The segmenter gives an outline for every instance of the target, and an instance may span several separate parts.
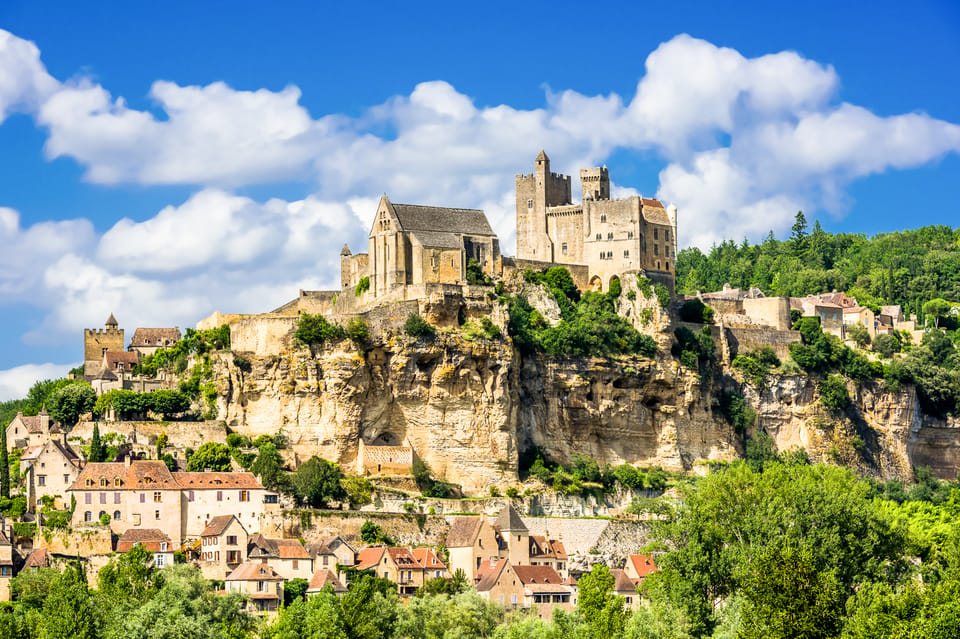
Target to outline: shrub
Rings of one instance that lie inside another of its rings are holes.
[[[370,332],[366,320],[361,316],[355,316],[348,321],[345,333],[348,338],[361,348],[370,341]]]
[[[763,388],[772,367],[779,366],[781,363],[772,348],[767,346],[736,356],[732,364],[735,369],[740,370],[748,381],[758,388]]]
[[[653,318],[653,309],[649,308],[643,308],[640,312],[640,318],[642,326],[647,326],[652,322]]]
[[[415,337],[433,337],[437,330],[418,314],[412,312],[408,317],[404,325],[404,332],[409,335]]]
[[[725,418],[734,428],[737,433],[743,433],[756,421],[756,412],[751,409],[742,395],[734,392],[723,392],[720,397],[720,406],[721,412]]]
[[[840,375],[831,375],[819,383],[818,388],[820,395],[820,402],[824,407],[833,412],[838,413],[850,405],[850,398],[847,389],[846,382]]]
[[[628,291],[626,295],[627,299],[631,301],[635,301],[636,299],[636,293],[633,289],[629,290]]]
[[[369,276],[363,276],[359,281],[355,288],[355,296],[359,297],[369,290],[370,286],[370,280]]]
[[[651,281],[643,275],[638,273],[637,278],[637,285],[638,289],[645,298],[651,298],[653,294],[653,286]]]
[[[346,476],[341,479],[341,485],[346,495],[351,507],[358,507],[372,503],[372,497],[373,487],[371,482],[364,477],[358,476]]]
[[[508,498],[512,499],[516,499],[520,497],[519,490],[515,486],[511,486],[506,489],[505,493]]]
[[[499,490],[496,486],[490,486],[489,489],[489,496],[492,498],[496,498],[501,497],[501,494]]]
[[[100,516],[99,521],[101,525],[105,526],[109,525],[111,520],[111,516],[107,513],[105,512]]]
[[[661,307],[666,307],[670,304],[671,298],[669,291],[663,284],[656,283],[653,288],[655,294]]]
[[[846,333],[851,340],[860,348],[864,348],[871,343],[871,338],[868,329],[862,324],[857,323],[846,327]]]
[[[233,358],[233,362],[236,367],[243,372],[248,373],[252,371],[252,365],[249,359],[246,358],[239,355],[234,354]]]
[[[672,354],[686,367],[697,371],[702,366],[708,366],[716,363],[716,348],[709,327],[704,327],[696,333],[685,327],[681,326],[675,330],[676,343],[671,348]]]
[[[386,536],[381,526],[370,521],[365,521],[361,527],[361,538],[365,543],[372,544],[391,544],[389,537]]]
[[[639,489],[643,488],[644,482],[644,476],[633,466],[629,464],[622,464],[614,469],[614,475],[616,479],[624,488],[631,489]]]
[[[900,341],[896,335],[892,334],[879,334],[873,341],[873,350],[879,354],[883,358],[888,359],[892,357],[894,353],[901,351]]]
[[[300,315],[297,328],[295,334],[296,339],[301,343],[309,345],[320,345],[328,341],[336,341],[345,337],[345,331],[341,326],[329,322],[324,316],[305,313]]]
[[[468,284],[473,285],[483,285],[488,286],[492,285],[492,281],[490,277],[484,273],[481,264],[474,258],[468,258],[466,266],[466,276],[465,278]]]
[[[699,298],[695,298],[684,302],[679,311],[679,316],[682,321],[694,323],[700,323],[709,324],[713,322],[714,312],[712,308],[706,305]]]

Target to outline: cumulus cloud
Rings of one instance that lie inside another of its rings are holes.
[[[35,382],[46,379],[53,379],[63,377],[78,364],[60,364],[46,363],[44,364],[27,364],[0,371],[0,401],[6,401],[25,397],[30,388]]]
[[[614,153],[635,152],[660,158],[663,166],[656,180],[625,186],[614,165],[615,194],[650,192],[679,207],[680,244],[706,247],[720,239],[787,229],[796,210],[842,212],[847,184],[866,175],[921,165],[960,149],[960,126],[919,113],[883,116],[838,100],[840,83],[836,70],[790,51],[749,58],[733,50],[680,34],[649,54],[633,95],[586,95],[572,90],[548,91],[540,108],[522,109],[505,104],[482,105],[442,80],[420,83],[407,95],[392,96],[355,117],[333,114],[310,115],[294,85],[280,91],[236,89],[220,82],[201,87],[154,81],[149,96],[163,116],[132,108],[107,88],[83,77],[58,82],[46,73],[35,45],[0,31],[0,117],[13,110],[29,112],[49,133],[45,148],[49,158],[71,157],[85,168],[87,181],[105,184],[198,184],[196,194],[140,223],[125,218],[98,237],[84,219],[22,227],[15,212],[0,209],[0,239],[14,250],[0,257],[0,299],[29,294],[49,311],[43,330],[75,331],[79,326],[99,325],[108,312],[116,311],[125,325],[188,324],[212,311],[262,311],[277,306],[303,288],[336,286],[342,242],[362,251],[377,195],[386,191],[394,201],[485,208],[506,252],[512,251],[514,232],[513,175],[532,170],[533,156],[544,147],[555,161],[552,169],[574,174],[579,167],[599,165]],[[315,194],[300,201],[257,201],[232,193],[233,186],[298,180],[313,187]]]
[[[19,38],[0,28],[0,124],[10,114],[17,111],[33,112],[43,100],[57,89],[59,83],[48,74],[45,67],[40,60],[40,52],[34,43]]]

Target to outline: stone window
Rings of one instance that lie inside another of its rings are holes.
[[[117,477],[116,479],[115,477],[114,483],[115,487],[120,487],[121,485],[121,481],[119,477]]]
[[[602,214],[600,218],[601,223],[602,222],[606,222],[606,215],[604,214]]]
[[[597,233],[596,236],[596,240],[602,240],[602,235],[601,233]]]
[[[298,565],[298,560],[294,559],[292,562],[292,568],[293,570],[297,570],[299,566]]]
[[[625,250],[623,256],[624,258],[628,258],[630,257],[629,252],[629,250]]]
[[[69,483],[69,476],[70,475],[66,474],[62,477],[64,477],[64,483],[67,484]]]
[[[121,495],[119,492],[115,492],[114,495],[114,503],[117,504],[121,503]]]
[[[627,233],[627,237],[628,239],[632,239],[634,236],[634,232],[632,231],[628,231]]]
[[[222,501],[222,491],[217,491],[216,498],[217,502]]]
[[[103,512],[102,509],[98,514],[98,520],[102,519],[105,514],[106,514],[104,510]]]
[[[654,231],[654,240],[657,240],[658,238],[658,229],[655,228]]]
[[[159,520],[160,518],[160,512],[159,510],[155,510],[155,520]]]
[[[146,493],[141,492],[139,496],[140,500],[140,503],[145,503],[145,501]]]
[[[100,498],[100,503],[103,504],[107,503],[107,499],[106,494],[105,492],[101,492],[99,496]]]
[[[162,493],[159,491],[154,491],[153,494],[153,502],[158,503],[162,502]]]
[[[41,486],[45,486],[45,482],[46,478],[44,475],[39,475],[38,478],[38,485]]]
[[[90,511],[85,511],[84,516],[84,521],[87,522],[91,522],[92,520],[92,512]]]
[[[654,244],[654,255],[657,256],[659,255],[659,245]]]
[[[614,239],[613,238],[613,233],[611,232],[610,231],[607,235],[607,239],[610,240]]]
[[[668,271],[670,268],[670,264],[669,260],[665,262],[665,266]]]
[[[534,204],[534,200],[532,199],[528,199],[527,203],[528,209],[532,209]]]
[[[141,517],[140,513],[135,513],[133,516],[133,520],[134,526],[139,526],[141,523]]]
[[[88,479],[85,480],[85,486],[88,487],[92,487],[94,484],[93,480],[88,478]]]
[[[562,246],[561,251],[563,255],[566,255],[568,252],[568,247],[567,243],[562,243]]]
[[[250,501],[249,500],[249,491],[243,490],[241,490],[239,494],[239,501],[244,502]]]
[[[237,545],[237,536],[233,535],[227,536],[226,541],[227,545]]]
[[[113,514],[113,520],[115,521],[119,521],[121,517],[121,513],[119,510],[115,510]]]
[[[84,494],[84,503],[87,504],[91,504],[92,502],[92,494],[88,492]]]

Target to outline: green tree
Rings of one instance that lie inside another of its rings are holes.
[[[298,326],[295,332],[295,336],[298,342],[309,345],[320,345],[326,342],[339,340],[345,338],[345,331],[341,326],[331,323],[324,316],[304,313],[299,316],[298,322]]]
[[[188,462],[188,471],[195,472],[199,472],[207,470],[218,472],[226,472],[231,470],[230,453],[229,448],[224,444],[217,442],[204,442],[194,453],[190,458]]]
[[[616,581],[606,564],[595,564],[589,574],[583,576],[578,584],[579,596],[578,594],[577,612],[589,625],[595,639],[609,639],[622,636],[628,615],[624,607],[624,600],[612,592]]]
[[[791,229],[791,234],[790,238],[791,246],[794,255],[798,257],[803,256],[807,248],[807,221],[805,216],[802,211],[798,211],[795,217],[795,221]]]
[[[102,462],[106,460],[106,451],[101,440],[98,423],[95,423],[93,429],[89,454],[88,457],[88,462]]]
[[[259,447],[257,456],[250,467],[250,472],[258,476],[267,488],[289,493],[292,489],[289,478],[283,467],[284,461],[277,448],[273,443],[264,443]]]
[[[418,314],[414,313],[409,315],[404,325],[404,332],[409,335],[415,337],[425,337],[430,338],[435,335],[436,329]]]
[[[850,399],[845,379],[838,375],[831,375],[817,385],[820,395],[820,401],[822,405],[832,412],[838,413],[845,409],[850,403]]]
[[[71,426],[76,424],[82,414],[91,412],[94,407],[97,397],[92,387],[84,383],[75,383],[66,385],[52,392],[47,399],[47,406],[52,419],[60,422],[66,426]]]
[[[347,495],[341,485],[343,477],[340,467],[336,464],[324,459],[314,456],[299,466],[293,475],[292,481],[299,503],[316,508],[326,508],[330,501],[341,500]]]
[[[64,571],[50,586],[49,593],[43,602],[41,639],[99,639],[102,635],[102,617],[89,589],[79,564],[75,564]]]
[[[0,426],[0,497],[9,499],[10,495],[10,468],[8,451],[7,447],[6,426]]]
[[[349,591],[342,596],[341,601],[342,618],[347,637],[351,639],[387,639],[392,636],[399,612],[399,603],[397,597],[395,583],[366,573],[352,583]]]

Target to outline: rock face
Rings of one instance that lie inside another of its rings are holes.
[[[536,445],[555,461],[569,462],[575,454],[589,455],[600,463],[656,465],[675,470],[691,470],[698,461],[730,461],[744,454],[744,440],[720,414],[717,399],[722,388],[741,388],[758,415],[756,427],[767,431],[781,450],[802,445],[813,460],[831,460],[856,467],[862,472],[881,478],[909,478],[912,463],[929,465],[941,476],[955,478],[960,460],[960,430],[955,423],[937,422],[921,415],[912,388],[892,394],[880,384],[849,385],[853,405],[842,417],[829,414],[820,406],[815,381],[803,376],[773,377],[762,393],[746,385],[730,370],[701,375],[682,367],[668,354],[673,332],[669,315],[641,294],[627,301],[633,283],[626,284],[620,312],[658,342],[657,359],[632,356],[614,358],[555,359],[544,356],[521,356],[506,336],[506,315],[502,304],[467,309],[467,319],[487,314],[503,330],[504,338],[471,338],[452,321],[433,339],[415,339],[395,332],[379,336],[378,345],[363,353],[346,339],[325,348],[288,348],[276,354],[243,353],[253,366],[251,372],[240,371],[226,355],[214,362],[220,415],[232,430],[252,437],[284,431],[297,458],[319,455],[354,470],[361,439],[365,445],[407,445],[432,468],[434,476],[462,485],[467,495],[486,494],[490,487],[517,482],[518,454]],[[457,309],[445,309],[446,316],[457,318]],[[548,312],[547,299],[538,302]]]

